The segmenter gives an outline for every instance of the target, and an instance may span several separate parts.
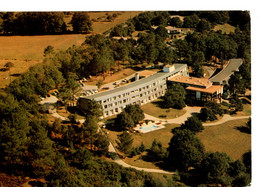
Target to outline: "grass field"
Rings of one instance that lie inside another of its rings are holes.
[[[220,152],[224,152],[231,156],[235,160],[240,159],[243,154],[247,151],[251,149],[251,135],[244,132],[241,132],[238,128],[245,125],[247,119],[241,120],[235,120],[227,122],[217,126],[207,127],[202,132],[197,135],[205,147],[206,152],[214,152],[218,151]],[[144,134],[140,133],[131,134],[134,140],[133,143],[133,147],[141,146],[140,145],[142,141],[146,147],[146,148],[150,148],[152,143],[154,139],[161,142],[163,147],[167,148],[170,141],[173,135],[171,132],[172,129],[180,125],[174,124],[169,124],[163,129]],[[140,159],[140,154],[132,158],[127,158],[123,160],[130,165],[141,167],[154,168],[158,168],[154,163],[143,161],[145,160]],[[122,133],[120,132],[109,131],[109,138],[116,147],[115,139],[117,139],[117,135]]]
[[[226,23],[222,25],[219,24],[214,27],[213,30],[216,31],[220,30],[224,33],[229,34],[230,32],[234,32],[235,31],[235,27],[229,24]]]
[[[216,152],[214,151],[224,152],[231,156],[234,160],[236,159],[240,159],[243,154],[247,151],[251,149],[251,135],[243,132],[240,132],[237,128],[237,127],[244,126],[247,121],[247,119],[242,119],[244,120],[235,120],[227,122],[221,125],[209,127],[205,127],[204,131],[198,134],[199,139],[201,140],[205,147],[206,151]]]
[[[162,100],[160,99],[156,99],[158,100],[155,100],[142,106],[141,107],[144,112],[145,113],[155,117],[160,118],[159,116],[164,115],[166,115],[166,118],[163,119],[171,119],[176,118],[184,114],[185,114],[186,110],[182,109],[182,110],[170,108],[164,108],[160,107]]]
[[[16,78],[21,74],[27,71],[29,68],[30,67],[36,64],[42,62],[39,60],[26,61],[22,60],[0,60],[0,88],[3,88],[10,83],[10,79],[11,78],[12,81]],[[14,66],[11,70],[10,73],[11,77],[10,78],[9,76],[9,71],[4,71],[4,66],[8,61],[13,62]]]

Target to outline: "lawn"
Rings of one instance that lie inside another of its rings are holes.
[[[185,109],[179,110],[180,109],[167,108],[163,108],[162,105],[162,99],[158,99],[156,100],[155,100],[142,106],[141,107],[144,112],[145,113],[155,117],[160,118],[160,116],[166,116],[166,117],[162,119],[171,119],[176,118],[184,114],[185,114],[186,110]]]
[[[21,74],[27,71],[29,68],[30,67],[37,64],[41,62],[42,61],[36,60],[29,61],[19,60],[0,60],[0,88],[3,88],[10,83],[10,77],[12,81],[18,77]],[[11,68],[10,72],[5,70],[4,65],[9,61],[13,63],[15,67]],[[10,74],[12,76],[9,76],[9,72]]]
[[[235,120],[227,122],[217,126],[207,127],[202,132],[198,134],[198,137],[202,142],[207,152],[213,152],[217,151],[224,152],[231,156],[235,160],[240,159],[243,154],[251,148],[251,135],[244,132],[241,132],[238,128],[245,125],[247,118],[242,120]],[[154,139],[161,142],[163,147],[167,148],[170,141],[173,135],[171,132],[172,129],[180,125],[174,124],[167,124],[165,128],[147,133],[144,134],[140,133],[133,133],[132,136],[134,140],[133,143],[133,147],[141,146],[140,145],[142,141],[146,147],[146,148],[150,148],[152,143]],[[139,167],[158,168],[154,163],[143,161],[145,160],[140,159],[140,154],[132,158],[127,158],[123,160],[127,163]],[[117,135],[122,133],[120,132],[105,130],[109,132],[109,138],[114,145],[116,146]]]
[[[251,149],[251,135],[243,132],[241,132],[236,128],[242,126],[246,125],[247,119],[240,119],[242,120],[237,120],[229,121],[221,125],[209,127],[204,127],[206,128],[202,132],[198,134],[199,139],[201,140],[205,147],[206,151],[210,151],[215,152],[215,151],[224,152],[231,156],[234,160],[236,159],[240,159],[243,154],[244,153],[250,149]]]
[[[226,23],[222,25],[219,24],[214,27],[213,30],[216,31],[220,30],[224,33],[229,34],[230,32],[234,32],[235,31],[235,27],[229,24]]]

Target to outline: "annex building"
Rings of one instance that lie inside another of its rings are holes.
[[[176,64],[169,66],[165,66],[162,72],[158,72],[146,78],[140,79],[121,87],[116,88],[111,90],[105,91],[88,96],[78,98],[80,104],[80,100],[88,99],[92,100],[93,99],[98,102],[102,106],[103,110],[103,117],[108,117],[122,112],[122,109],[126,107],[126,105],[133,104],[138,104],[142,105],[152,101],[164,95],[166,91],[167,87],[166,81],[172,77],[179,76],[188,76],[188,69],[186,64]]]

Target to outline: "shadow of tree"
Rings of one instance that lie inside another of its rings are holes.
[[[251,131],[248,127],[244,126],[240,126],[236,127],[233,127],[243,133],[251,134]]]

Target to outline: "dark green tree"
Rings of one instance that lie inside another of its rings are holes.
[[[180,109],[184,108],[186,105],[184,99],[185,101],[186,92],[183,87],[179,84],[173,84],[166,92],[163,98],[164,102],[164,104],[166,107],[170,107]]]
[[[147,155],[149,158],[149,160],[154,161],[162,161],[165,157],[167,152],[165,148],[163,148],[161,142],[156,140],[155,138],[152,143],[152,145],[147,151]]]
[[[208,121],[213,121],[217,119],[217,117],[213,111],[209,108],[205,107],[204,107],[202,108],[201,109],[199,115],[199,119],[203,121],[205,121],[203,122],[210,120]]]
[[[136,125],[135,124],[130,114],[129,114],[123,110],[119,115],[118,113],[116,120],[115,119],[115,124],[116,128],[122,130],[120,129],[124,130],[132,128]]]
[[[183,24],[179,17],[175,17],[170,20],[170,24],[171,26],[179,28],[182,27],[182,23]]]
[[[102,116],[102,108],[100,104],[94,100],[85,99],[79,98],[77,102],[77,105],[80,111],[82,111],[85,115],[89,115],[94,116],[98,118],[101,116]]]
[[[173,168],[184,171],[187,171],[189,167],[197,167],[201,161],[204,155],[204,147],[202,143],[200,141],[194,134],[194,133],[189,130],[185,129],[183,130],[179,129],[179,130],[174,131],[174,134],[169,144],[168,153],[168,160],[167,164],[168,164],[170,168]]]
[[[90,33],[88,32],[92,31],[92,23],[87,13],[85,12],[75,12],[73,15],[72,20],[71,18],[71,23],[73,28],[73,32],[78,33]]]
[[[204,19],[200,20],[200,21],[197,26],[197,31],[199,32],[206,31],[210,31],[212,27],[211,23],[205,19]]]
[[[120,141],[116,141],[117,145],[117,148],[122,152],[126,154],[128,154],[130,151],[132,146],[133,140],[132,136],[127,132],[125,130],[122,134],[118,135],[118,140]]]
[[[216,184],[220,184],[224,176],[225,177],[229,177],[228,173],[230,166],[231,162],[232,164],[232,159],[225,153],[216,152],[214,153],[208,153],[202,161],[200,166],[202,178],[203,176],[207,183],[208,182]]]
[[[187,129],[193,132],[197,133],[198,132],[202,132],[200,131],[204,130],[204,127],[203,127],[201,122],[197,117],[193,116],[191,117],[189,117],[181,126],[182,129]]]
[[[247,152],[242,155],[242,160],[246,168],[247,174],[248,172],[251,176],[252,161],[251,150]]]
[[[127,114],[131,116],[132,119],[135,124],[140,123],[138,122],[144,119],[144,114],[140,106],[141,105],[135,105],[129,104],[131,105],[127,105],[124,110]]]

